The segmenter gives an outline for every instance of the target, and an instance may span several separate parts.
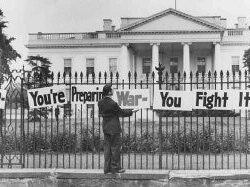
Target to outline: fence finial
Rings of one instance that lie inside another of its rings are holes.
[[[210,80],[211,76],[211,71],[209,69],[208,73],[208,77]]]

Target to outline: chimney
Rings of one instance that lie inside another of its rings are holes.
[[[242,28],[246,29],[247,27],[246,21],[246,17],[238,17],[238,28]]]
[[[237,22],[235,25],[235,29],[238,29],[239,27]]]
[[[112,31],[115,31],[115,26],[112,26]]]
[[[103,19],[103,31],[112,31],[112,20],[110,19]]]
[[[225,28],[227,28],[227,19],[225,18],[221,18],[220,22],[221,20],[221,26]]]

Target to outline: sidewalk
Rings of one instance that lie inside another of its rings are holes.
[[[102,170],[67,169],[0,169],[0,186],[30,187],[34,186],[38,187],[43,186],[59,187],[76,186],[101,186],[105,187],[110,186],[117,186],[121,187],[134,186],[146,187],[153,186],[190,186],[232,186],[250,186],[250,170],[180,170],[176,171],[162,170],[128,170],[122,174],[112,174],[104,175]]]

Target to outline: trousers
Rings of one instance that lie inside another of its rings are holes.
[[[114,134],[113,135],[104,133],[104,173],[113,172],[115,172],[121,169],[120,151],[121,145],[120,133]]]

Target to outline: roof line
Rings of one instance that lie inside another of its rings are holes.
[[[187,14],[180,11],[175,10],[175,9],[170,8],[168,9],[167,9],[158,13],[154,14],[151,16],[145,18],[134,23],[128,25],[124,27],[117,30],[118,31],[123,31],[127,29],[132,28],[139,26],[139,25],[156,18],[164,15],[168,13],[172,12],[178,15],[180,15],[187,18],[197,22],[199,22],[210,27],[218,29],[222,29],[222,27],[209,22],[204,20],[197,17],[192,16]]]

